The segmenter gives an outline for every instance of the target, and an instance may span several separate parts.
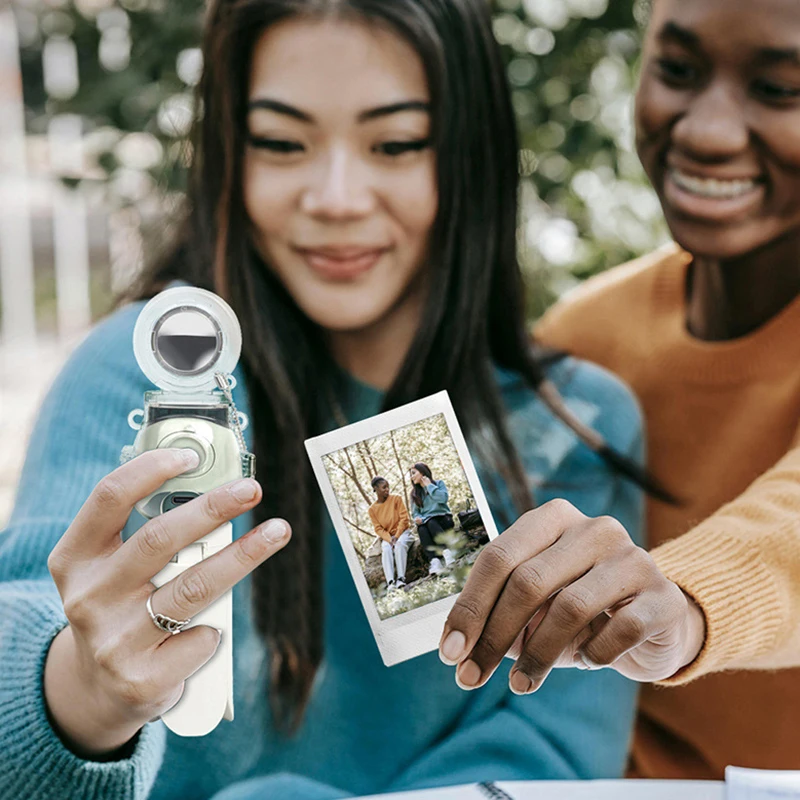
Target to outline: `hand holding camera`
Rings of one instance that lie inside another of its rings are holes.
[[[45,665],[44,687],[47,704],[56,725],[77,751],[90,755],[112,752],[129,740],[145,723],[175,705],[184,691],[184,682],[211,658],[220,643],[219,632],[202,624],[185,630],[179,637],[158,629],[149,618],[145,603],[152,594],[152,608],[175,619],[191,618],[199,613],[287,543],[290,531],[287,522],[272,519],[198,564],[193,565],[155,591],[150,578],[169,563],[176,552],[258,504],[262,489],[252,478],[226,484],[151,519],[124,544],[118,535],[135,505],[168,481],[194,467],[185,460],[185,450],[159,449],[146,452],[113,471],[98,484],[48,559],[48,565],[62,598],[69,624],[54,640]]]

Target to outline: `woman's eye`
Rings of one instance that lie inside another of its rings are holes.
[[[430,139],[426,138],[412,141],[405,141],[385,142],[373,148],[380,153],[389,156],[396,157],[408,152],[414,152],[421,151],[430,146]]]
[[[765,80],[757,80],[753,86],[755,94],[768,102],[773,102],[790,101],[800,98],[800,89],[791,87]]]
[[[686,85],[692,82],[697,76],[698,71],[688,62],[667,58],[662,58],[657,61],[662,79],[669,83],[677,85]]]
[[[288,153],[299,152],[303,150],[303,146],[296,142],[271,138],[250,136],[249,141],[251,146],[258,149],[262,149],[277,153]]]

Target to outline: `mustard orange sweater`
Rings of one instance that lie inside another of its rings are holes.
[[[673,244],[586,282],[544,316],[534,332],[541,343],[595,362],[615,372],[633,388],[643,406],[647,425],[648,463],[655,476],[684,502],[680,508],[649,500],[647,536],[660,569],[697,601],[707,619],[707,639],[694,663],[660,685],[643,687],[630,774],[648,778],[721,778],[726,764],[768,768],[800,769],[800,669],[767,670],[800,666],[800,331],[800,298],[755,332],[738,340],[711,343],[695,339],[685,329],[686,269],[692,258]]]
[[[408,513],[402,498],[397,495],[390,495],[383,503],[375,502],[369,507],[369,515],[374,527],[375,531],[381,539],[391,543],[391,536],[398,536],[410,527],[410,523]]]

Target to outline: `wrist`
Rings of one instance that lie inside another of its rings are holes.
[[[80,673],[74,638],[71,628],[67,626],[54,638],[45,661],[43,681],[44,699],[47,713],[54,730],[67,748],[79,757],[89,759],[100,759],[119,750],[131,740],[146,722],[123,717],[97,683],[86,680]]]
[[[687,606],[685,630],[685,648],[679,669],[683,668],[694,662],[699,655],[705,642],[706,634],[706,621],[704,613],[692,597],[682,590]]]

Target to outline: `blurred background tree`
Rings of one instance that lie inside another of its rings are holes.
[[[504,51],[521,135],[520,171],[522,175],[519,241],[522,262],[530,288],[529,315],[537,317],[556,297],[590,275],[654,248],[667,238],[656,197],[648,186],[633,149],[632,94],[647,0],[493,0],[494,32]],[[199,46],[203,0],[16,0],[14,7],[19,32],[28,130],[33,135],[45,133],[54,116],[73,113],[81,116],[89,165],[85,174],[61,179],[91,183],[109,209],[135,207],[144,228],[163,219],[163,207],[179,198],[190,153],[185,139],[193,109],[193,91],[203,67]]]

